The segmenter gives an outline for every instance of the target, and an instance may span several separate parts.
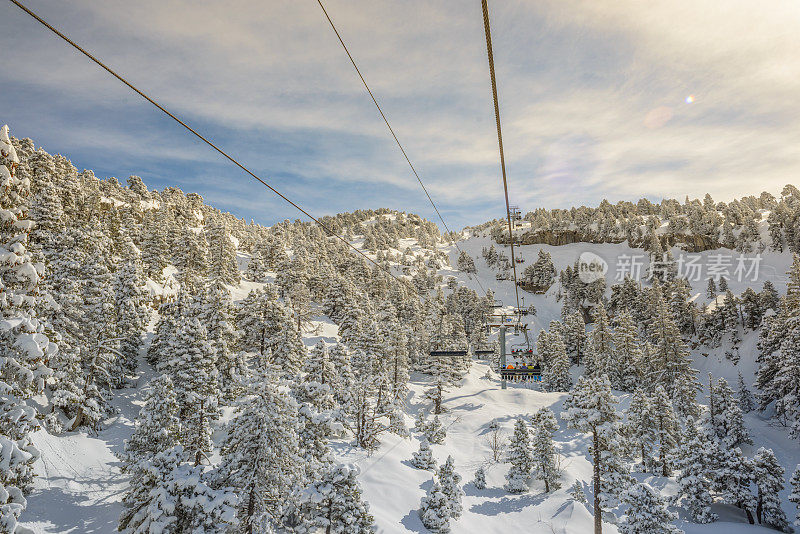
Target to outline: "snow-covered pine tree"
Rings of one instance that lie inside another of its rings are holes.
[[[619,527],[620,534],[683,534],[682,530],[671,524],[677,518],[677,514],[669,511],[665,501],[658,492],[646,484],[637,483],[625,492],[624,500],[629,505],[625,516]]]
[[[741,296],[741,306],[744,319],[744,328],[751,330],[756,330],[761,324],[765,310],[762,306],[761,300],[756,292],[751,288],[747,288]]]
[[[627,441],[627,449],[633,453],[634,458],[638,455],[642,460],[642,469],[649,469],[653,462],[652,453],[655,447],[656,437],[656,423],[653,404],[642,388],[637,388],[633,393],[630,404],[626,412],[626,420],[624,424],[624,431]]]
[[[743,443],[753,444],[745,425],[740,405],[736,400],[730,387],[724,378],[720,378],[716,384],[711,385],[709,395],[709,418],[717,436],[725,447],[733,447]]]
[[[789,501],[793,503],[795,506],[796,511],[794,523],[796,526],[800,526],[800,464],[798,464],[793,473],[790,482],[791,491],[789,497]]]
[[[189,317],[179,327],[171,343],[167,357],[158,363],[157,370],[172,379],[180,408],[180,414],[182,422],[182,443],[187,451],[195,454],[195,464],[199,465],[204,455],[212,450],[211,435],[211,422],[219,416],[218,401],[221,395],[219,387],[218,372],[214,363],[214,355],[213,350],[207,339],[207,332],[197,317]]]
[[[524,419],[518,418],[515,424],[514,432],[510,441],[507,461],[511,466],[506,476],[507,483],[505,485],[505,489],[512,493],[523,493],[528,491],[531,483],[531,473],[534,467],[534,460],[529,431]]]
[[[588,337],[588,353],[585,359],[586,373],[589,376],[595,375],[600,376],[604,374],[609,375],[614,363],[614,352],[612,331],[606,310],[601,302],[595,307],[593,312],[594,328],[590,333]]]
[[[699,432],[694,419],[690,416],[686,419],[679,449],[675,452],[675,465],[680,471],[677,477],[678,490],[673,500],[677,503],[682,504],[689,512],[694,522],[703,524],[715,521],[717,517],[711,510],[712,498],[710,492],[711,481],[709,480],[713,452],[716,448],[714,443],[707,439],[703,433]]]
[[[31,441],[30,433],[38,427],[35,408],[27,403],[26,399],[42,391],[51,372],[47,365],[49,358],[57,353],[58,346],[49,340],[43,324],[36,317],[35,309],[39,300],[36,294],[42,266],[36,265],[26,247],[28,234],[34,223],[25,219],[26,201],[30,185],[29,179],[16,176],[16,169],[20,161],[10,139],[8,127],[4,125],[0,130],[0,236],[0,300],[0,461],[0,525],[12,532],[26,504],[23,493],[27,491],[32,480],[32,464],[39,456]]]
[[[437,476],[443,492],[448,496],[450,504],[450,514],[452,519],[457,519],[462,515],[463,509],[461,501],[464,493],[460,485],[461,477],[455,470],[454,461],[451,455],[447,459],[438,469]]]
[[[190,457],[179,445],[159,453],[153,458],[141,460],[132,467],[132,475],[128,490],[123,497],[124,508],[117,529],[124,534],[164,532],[195,532],[209,534],[222,534],[230,531],[236,520],[235,514],[237,499],[231,488],[223,487],[211,488],[209,474],[203,471],[202,467],[186,464]]]
[[[148,323],[150,312],[144,287],[144,281],[138,252],[131,241],[127,239],[123,247],[123,264],[114,275],[114,296],[116,311],[116,334],[122,338],[120,342],[120,357],[117,362],[117,367],[122,373],[130,375],[135,371],[144,332]]]
[[[412,455],[411,464],[418,469],[429,470],[436,469],[436,462],[433,457],[429,442],[424,436],[420,441],[419,450]]]
[[[0,434],[0,464],[3,468],[0,472],[0,532],[13,534],[19,532],[24,532],[19,526],[18,521],[20,516],[27,506],[27,502],[17,480],[24,478],[32,463],[36,459],[31,454],[20,449],[16,442]]]
[[[218,372],[219,387],[224,400],[232,401],[241,391],[241,383],[247,372],[244,355],[235,349],[238,343],[238,334],[235,322],[236,311],[232,301],[230,292],[221,282],[217,281],[211,283],[205,290],[198,316],[207,331],[207,338],[213,353],[213,359]]]
[[[650,380],[654,383],[661,383],[669,395],[671,400],[682,399],[681,403],[691,403],[695,400],[697,386],[695,381],[695,372],[692,367],[688,349],[664,302],[663,295],[659,286],[655,285],[652,292],[652,321],[649,325],[649,335],[653,342],[655,350],[652,356],[655,375]]]
[[[714,278],[710,277],[708,280],[706,295],[707,299],[712,299],[716,297],[717,291],[717,287]]]
[[[233,285],[238,285],[241,280],[241,275],[237,265],[236,250],[230,232],[223,219],[209,222],[206,227],[206,236],[208,245],[209,267],[208,271],[212,280],[218,280],[226,284]]]
[[[195,293],[201,289],[205,278],[209,273],[209,250],[205,234],[190,227],[186,227],[180,236],[181,246],[174,251],[176,256],[174,260],[175,265],[179,270],[178,280],[187,291]]]
[[[235,487],[239,497],[237,515],[239,532],[259,532],[262,526],[281,517],[285,508],[291,504],[291,497],[298,484],[303,484],[303,468],[299,450],[297,404],[279,378],[280,373],[274,369],[268,368],[249,383],[247,394],[237,408],[236,417],[228,424],[228,434],[221,450],[222,459],[216,475],[217,485]]]
[[[717,466],[714,470],[712,487],[722,498],[724,502],[742,509],[746,514],[750,524],[754,524],[753,513],[756,507],[757,501],[750,488],[754,477],[752,460],[745,457],[739,448],[722,448],[718,449],[720,457],[716,461]]]
[[[554,431],[558,428],[555,416],[547,407],[540,409],[534,417],[531,447],[533,464],[533,475],[535,479],[543,481],[545,485],[545,492],[549,493],[552,489],[558,489],[560,475],[558,453],[553,438]]]
[[[426,496],[422,497],[419,513],[420,517],[424,526],[432,532],[439,534],[446,534],[450,532],[450,524],[451,514],[449,497],[445,494],[439,482],[434,478],[431,488],[427,492]]]
[[[582,483],[576,479],[570,489],[569,494],[571,499],[579,503],[585,504],[588,502],[584,491]]]
[[[473,481],[474,488],[481,490],[486,488],[486,477],[485,470],[483,465],[476,470]]]
[[[619,314],[616,320],[617,324],[613,334],[614,345],[613,350],[614,356],[610,371],[614,371],[611,377],[613,387],[625,391],[632,391],[643,378],[639,372],[639,363],[641,359],[641,352],[637,332],[637,327],[631,314],[625,311]]]
[[[761,447],[756,452],[753,458],[753,479],[758,490],[757,494],[756,517],[759,523],[782,532],[792,532],[785,513],[782,508],[779,494],[784,488],[784,477],[785,471],[779,463],[772,450]]]
[[[721,276],[719,280],[719,285],[718,283],[719,291],[722,292],[727,292],[729,288],[728,285],[727,279],[723,276]]]
[[[675,448],[679,442],[679,436],[680,428],[671,403],[664,388],[659,383],[654,392],[651,401],[655,435],[658,448],[658,458],[654,460],[655,464],[660,467],[662,476],[666,477],[671,475],[671,459]]]
[[[629,481],[629,477],[620,463],[617,456],[620,452],[618,421],[619,415],[616,409],[617,400],[611,392],[611,387],[607,376],[603,375],[589,378],[581,376],[567,399],[561,416],[570,428],[592,434],[592,445],[590,451],[592,456],[594,501],[593,505],[595,534],[602,534],[602,518],[603,508],[615,504],[623,483]]]
[[[171,448],[179,443],[180,429],[179,408],[171,379],[165,375],[159,375],[149,382],[143,405],[135,421],[134,430],[129,440],[125,441],[125,459],[127,464],[134,464],[143,459],[152,457],[156,454]]]
[[[457,267],[459,270],[469,274],[473,274],[478,273],[473,259],[465,252],[461,251],[458,258],[457,263]]]
[[[328,467],[322,475],[303,490],[298,499],[298,513],[300,520],[294,531],[300,534],[314,534],[322,529],[326,532],[344,534],[370,534],[375,531],[374,518],[369,512],[369,504],[363,501],[360,486],[357,479],[359,472],[358,466],[339,464]]]
[[[756,409],[756,403],[752,394],[746,384],[740,371],[738,374],[738,381],[739,405],[742,413],[749,413]]]
[[[424,436],[431,444],[443,444],[446,438],[446,430],[439,419],[438,415],[434,415],[434,418],[425,425]]]
[[[561,333],[564,339],[566,350],[572,363],[577,364],[581,364],[586,348],[586,326],[582,316],[579,312],[575,311],[566,315],[564,319],[564,326]]]
[[[549,332],[542,330],[539,335],[539,340],[537,343],[538,352],[543,361],[542,381],[545,388],[549,391],[568,391],[572,385],[572,380],[570,372],[570,362],[562,336],[559,332]],[[544,349],[545,353],[541,353]]]

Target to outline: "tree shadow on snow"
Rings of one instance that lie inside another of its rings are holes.
[[[121,502],[109,500],[119,494],[108,495],[103,500],[89,504],[84,502],[90,499],[84,495],[80,495],[64,492],[62,488],[53,487],[34,492],[28,499],[28,506],[21,519],[25,521],[33,521],[52,524],[41,532],[78,532],[88,534],[107,534],[116,531],[117,523],[122,509]]]
[[[457,406],[446,406],[448,412],[449,411],[461,410],[466,411],[473,411],[478,410],[484,407],[484,404],[464,403]]]
[[[492,516],[509,513],[520,512],[526,507],[538,505],[544,501],[544,495],[539,495],[523,494],[523,495],[511,497],[507,496],[495,501],[488,501],[474,505],[470,509],[470,511],[477,514]]]
[[[400,522],[408,531],[420,533],[428,533],[429,531],[424,526],[419,516],[418,510],[412,510],[402,518]]]
[[[472,482],[463,486],[464,491],[466,496],[488,498],[500,498],[504,496],[508,496],[508,492],[507,492],[501,488],[488,487],[484,489],[477,489]]]

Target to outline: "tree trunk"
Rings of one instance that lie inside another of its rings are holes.
[[[756,514],[758,521],[759,525],[760,524],[762,523],[763,501],[763,495],[761,490],[759,488],[757,506],[756,510]]]
[[[600,505],[600,493],[601,489],[600,468],[600,463],[599,438],[596,428],[593,432],[593,484],[594,500],[593,504],[594,512],[594,534],[602,534],[602,513]]]
[[[255,489],[255,484],[253,484],[249,493],[249,496],[247,512],[247,534],[253,534],[253,520],[252,520],[255,510],[255,495],[254,497]]]
[[[749,522],[752,526],[755,523],[754,520],[753,516],[750,510],[746,508],[745,507],[745,511]]]

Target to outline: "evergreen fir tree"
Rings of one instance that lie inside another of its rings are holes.
[[[235,522],[236,498],[230,488],[221,487],[214,490],[210,485],[209,475],[200,468],[185,463],[192,456],[185,454],[180,445],[159,453],[151,459],[142,459],[133,468],[130,486],[123,498],[124,509],[120,518],[118,531],[128,534],[147,532],[201,532],[211,534],[221,534],[230,530]]]
[[[329,467],[319,479],[307,486],[299,498],[299,514],[302,519],[300,525],[294,529],[300,534],[317,532],[320,528],[330,533],[347,534],[370,534],[375,531],[374,518],[369,512],[369,505],[363,499],[357,477],[359,470],[358,466],[341,464]]]
[[[539,424],[534,424],[533,436],[531,445],[532,453],[534,478],[544,481],[545,486],[545,492],[548,493],[552,490],[559,487],[558,481],[560,477],[558,454],[553,438],[553,423],[555,423],[555,417],[548,409],[547,411],[552,419],[546,421],[547,417],[546,413],[538,417]]]
[[[635,452],[634,457],[637,455],[642,458],[642,464],[646,468],[652,465],[652,455],[657,438],[655,429],[657,424],[652,401],[641,388],[637,388],[634,392],[629,406],[626,412],[625,432],[628,442],[628,448]]]
[[[229,231],[223,221],[215,221],[208,225],[206,229],[209,257],[209,272],[213,280],[217,280],[230,285],[238,285],[241,280],[240,272],[237,265],[236,250]]]
[[[753,480],[758,489],[756,509],[756,517],[759,523],[782,532],[791,532],[786,515],[781,506],[781,500],[779,494],[784,488],[784,477],[785,471],[778,461],[771,449],[761,447],[756,452],[753,458]]]
[[[738,378],[739,403],[742,413],[749,413],[756,409],[756,403],[752,393],[749,391],[740,371]]]
[[[795,504],[796,512],[794,523],[796,526],[800,526],[800,463],[798,465],[793,473],[790,481],[791,491],[789,497],[789,501]]]
[[[125,458],[127,463],[134,464],[140,460],[149,458],[178,444],[180,435],[180,420],[178,416],[179,408],[171,379],[165,375],[159,375],[150,381],[144,403],[136,419],[134,430],[129,440],[125,441]]]
[[[746,514],[750,524],[754,524],[753,512],[756,507],[756,498],[751,491],[750,487],[753,480],[753,462],[744,456],[738,447],[737,447],[732,449],[719,449],[721,456],[713,475],[713,489],[720,494],[724,502],[742,509]]]
[[[582,485],[580,481],[576,479],[571,488],[569,494],[570,498],[579,503],[586,504],[588,502]]]
[[[514,433],[510,441],[508,457],[508,461],[511,465],[510,469],[506,476],[507,482],[505,486],[506,490],[512,493],[523,493],[529,490],[531,479],[531,473],[534,467],[534,461],[529,432],[526,423],[522,418],[518,418],[515,424]]]
[[[421,519],[424,526],[432,532],[440,534],[446,534],[450,532],[450,524],[451,514],[449,497],[443,491],[438,481],[434,479],[433,484],[421,501],[419,513]]]
[[[216,476],[217,485],[235,487],[240,498],[237,510],[238,527],[240,532],[255,532],[270,518],[279,518],[287,506],[291,504],[291,497],[296,486],[303,483],[303,470],[298,439],[298,425],[297,404],[280,381],[276,370],[269,369],[248,385],[248,396],[244,397],[237,409],[236,416],[228,426],[228,434],[221,451],[222,460]]]
[[[418,451],[414,453],[411,460],[411,464],[418,469],[428,470],[432,470],[436,468],[436,462],[433,458],[429,443],[427,439],[423,437],[420,441],[420,446]]]
[[[586,370],[587,375],[595,375],[600,376],[604,374],[608,375],[614,364],[614,352],[612,331],[608,317],[605,309],[601,302],[594,310],[594,328],[589,335],[588,342],[588,356],[585,360]]]
[[[710,389],[709,398],[710,421],[718,437],[725,447],[732,447],[744,443],[752,444],[749,434],[744,424],[743,415],[740,405],[735,399],[732,390],[724,378],[720,378]]]
[[[708,280],[706,295],[707,299],[714,299],[717,293],[717,288],[714,279],[710,277]]]
[[[128,259],[115,274],[114,281],[114,295],[117,321],[116,328],[117,335],[122,338],[119,349],[121,354],[117,366],[124,374],[132,374],[136,368],[143,335],[149,319],[149,310],[147,306],[147,297],[143,287],[144,283],[137,253],[133,249],[133,244],[129,242],[126,247],[128,251]]]
[[[617,318],[617,326],[613,333],[614,345],[613,371],[612,378],[612,387],[625,391],[632,391],[643,377],[641,371],[637,372],[641,358],[636,325],[631,314],[627,312],[621,312]]]
[[[461,515],[463,511],[461,502],[464,493],[460,486],[461,476],[456,473],[452,456],[448,456],[447,460],[440,466],[437,474],[439,483],[441,484],[442,491],[448,496],[450,504],[450,514],[452,519],[458,519]]]
[[[572,378],[570,372],[570,363],[561,334],[557,332],[548,333],[543,330],[540,334],[539,338],[546,346],[547,355],[542,355],[541,349],[538,351],[543,360],[542,382],[548,391],[568,391],[572,385]]]
[[[438,416],[436,414],[434,417],[426,426],[424,434],[427,440],[432,444],[443,444],[446,437],[446,430],[441,423]]]
[[[475,488],[481,490],[486,488],[486,478],[485,471],[483,465],[476,470],[475,475],[473,480],[473,484]]]
[[[673,451],[679,442],[679,433],[680,429],[671,403],[663,387],[657,386],[652,399],[652,403],[655,435],[658,445],[658,458],[655,463],[661,468],[661,474],[665,477],[670,476],[671,472],[671,459]]]
[[[682,530],[671,524],[677,518],[677,514],[669,511],[663,498],[653,489],[649,485],[638,483],[625,492],[625,501],[629,506],[625,517],[619,526],[620,534],[683,534]]]
[[[681,439],[681,444],[675,456],[675,463],[680,472],[677,477],[677,481],[679,489],[674,498],[675,503],[681,503],[689,512],[694,522],[703,524],[715,521],[717,517],[710,509],[713,500],[710,494],[711,481],[708,479],[711,472],[712,454],[716,447],[698,431],[694,418],[690,417],[686,420]]]
[[[617,423],[619,416],[616,410],[617,399],[612,395],[610,383],[606,375],[591,378],[581,377],[567,398],[562,418],[569,427],[592,435],[592,443],[591,450],[593,466],[594,516],[594,534],[602,534],[602,511],[615,504],[621,487],[630,480],[623,467],[618,461],[620,445],[618,439],[619,431]]]
[[[4,223],[0,227],[0,257],[4,258],[0,265],[0,317],[4,326],[0,330],[0,526],[10,532],[17,528],[17,520],[26,506],[23,493],[29,491],[33,476],[32,465],[39,456],[31,441],[30,433],[38,428],[35,408],[28,404],[27,398],[43,391],[46,379],[53,373],[47,365],[48,359],[57,353],[58,345],[50,342],[43,323],[36,318],[36,307],[41,299],[36,295],[41,273],[27,249],[28,232],[33,226],[32,222],[25,219],[26,201],[30,186],[29,179],[17,176],[16,171],[20,160],[10,140],[8,126],[1,126],[0,134],[0,212]]]
[[[215,366],[218,371],[218,382],[222,397],[227,400],[233,400],[241,391],[240,383],[247,372],[243,354],[235,349],[238,343],[238,335],[235,322],[235,310],[230,293],[224,285],[217,282],[209,285],[203,297],[202,306],[198,313],[198,317],[206,328],[208,341],[212,350]]]

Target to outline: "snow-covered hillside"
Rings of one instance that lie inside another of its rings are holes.
[[[502,391],[497,374],[486,361],[476,361],[459,386],[447,391],[442,419],[447,435],[444,445],[432,445],[433,456],[440,464],[451,455],[464,483],[463,516],[452,524],[453,532],[507,532],[522,529],[533,532],[583,533],[592,530],[593,518],[589,507],[570,496],[571,487],[576,480],[590,497],[592,472],[588,436],[566,428],[559,416],[567,393],[547,393],[528,384],[511,384]],[[122,508],[120,502],[127,478],[120,471],[119,455],[141,402],[141,388],[153,372],[143,361],[137,388],[120,390],[113,401],[120,413],[106,422],[98,433],[82,431],[53,436],[42,429],[33,435],[43,460],[37,463],[35,489],[29,498],[26,525],[36,533],[113,531]],[[368,452],[353,445],[350,438],[333,442],[337,460],[355,464],[361,467],[359,478],[380,532],[426,532],[418,513],[420,501],[432,484],[432,473],[414,468],[409,461],[419,446],[420,435],[414,431],[409,438],[392,435],[384,439],[378,450]],[[555,438],[563,470],[560,489],[547,494],[536,483],[528,494],[514,495],[503,489],[508,464],[493,461],[489,443],[490,425],[496,422],[504,439],[511,435],[517,417],[528,419],[541,407],[549,407],[560,419]],[[445,266],[439,273],[477,291],[490,288],[510,312],[514,304],[514,283],[498,280],[481,257],[481,250],[493,244],[488,237],[462,239],[458,245],[474,258],[479,272],[473,276]],[[746,416],[746,424],[756,443],[742,450],[749,457],[758,446],[771,447],[787,472],[800,462],[800,447],[780,428],[754,412]],[[611,263],[621,255],[643,253],[624,244],[577,244],[556,247],[541,245],[521,246],[518,252],[530,265],[540,248],[549,252],[558,271],[572,264],[587,249]],[[740,371],[751,384],[755,375],[755,332],[743,339],[741,364],[735,366],[725,359],[720,349],[704,357],[698,351],[691,354],[696,368],[734,382]],[[688,533],[741,532],[768,532],[765,528],[748,525],[742,511],[719,503],[712,508],[721,519],[709,525],[693,524],[683,512],[676,524]],[[553,320],[561,318],[555,288],[543,295],[524,293],[526,305],[535,305],[538,314],[522,318],[530,325],[531,340]],[[786,291],[786,273],[792,260],[789,254],[767,253],[764,259],[763,270],[781,293]],[[325,316],[316,315],[303,338],[309,348],[321,340],[331,345],[338,341],[337,326]],[[406,420],[410,428],[418,411],[429,408],[423,394],[432,379],[417,373],[411,378]],[[637,473],[635,477],[670,495],[676,490],[672,479]],[[244,281],[232,290],[236,302],[262,283]],[[478,490],[471,482],[477,468],[485,467],[488,488]],[[459,250],[442,243],[439,248],[450,256],[450,263],[455,266]],[[706,302],[704,281],[691,287],[698,301]],[[748,284],[732,280],[729,287],[738,294],[745,290]],[[783,491],[784,511],[792,518],[794,507]],[[406,247],[422,252],[413,240],[404,239],[398,252]],[[620,394],[620,408],[626,408],[630,394]],[[525,342],[522,337],[509,336],[509,346]],[[250,255],[240,254],[240,268],[245,269]],[[606,524],[607,532],[616,532],[616,526]],[[215,437],[218,446],[222,438],[218,432]],[[721,251],[706,251],[708,256]]]

